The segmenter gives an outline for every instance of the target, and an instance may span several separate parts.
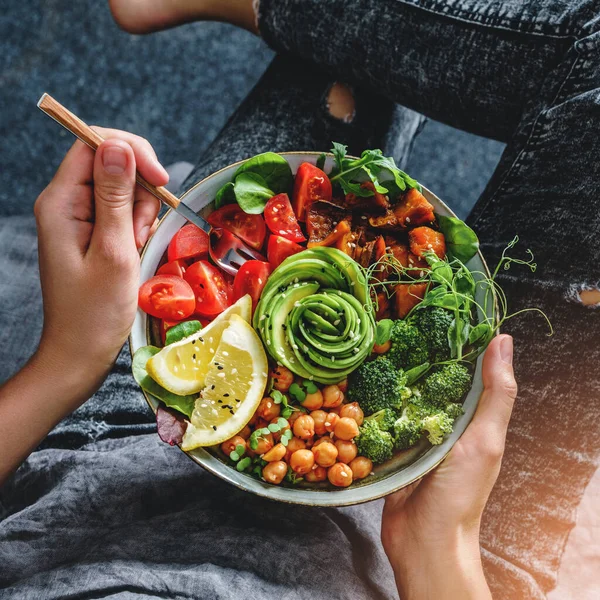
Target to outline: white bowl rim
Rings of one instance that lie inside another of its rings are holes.
[[[364,479],[356,486],[331,490],[283,487],[268,484],[248,474],[240,473],[202,448],[187,452],[181,451],[196,463],[214,475],[243,490],[273,500],[286,503],[315,506],[349,506],[382,498],[415,482],[437,467],[442,462],[466,429],[474,414],[483,390],[482,377],[483,353],[476,361],[472,386],[463,405],[465,412],[455,423],[454,430],[442,443],[427,450],[413,462],[396,472],[371,483]],[[138,309],[129,339],[131,354],[147,343],[147,315]],[[248,159],[243,159],[220,169],[197,182],[180,197],[183,202],[213,180],[233,171]],[[147,242],[141,254],[141,264],[167,219],[179,220],[183,226],[185,220],[170,208],[160,220],[155,232]],[[333,154],[311,151],[285,151],[276,153],[293,159],[312,160],[324,154],[331,165]],[[436,206],[436,212],[456,217],[455,213],[434,193],[422,185],[424,195]],[[472,261],[481,263],[473,266],[489,275],[489,268],[479,250]],[[156,401],[142,390],[149,407],[156,413]],[[197,212],[209,204],[213,199],[208,196],[208,201],[199,206],[191,206]],[[140,272],[140,281],[146,279]],[[160,255],[167,249],[165,244]]]

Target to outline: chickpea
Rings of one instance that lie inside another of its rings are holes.
[[[306,440],[314,436],[315,433],[314,428],[315,424],[313,418],[309,415],[303,414],[294,421],[293,428],[293,432],[296,437]]]
[[[237,434],[241,437],[246,440],[250,437],[251,433],[251,429],[249,425],[247,425]]]
[[[303,412],[296,410],[290,415],[290,416],[287,420],[292,427],[297,419],[304,414]]]
[[[305,440],[305,445],[307,449],[311,449],[313,447],[315,439],[314,436]]]
[[[333,443],[332,439],[328,436],[324,436],[319,438],[314,442],[314,443],[312,447],[313,448],[317,447],[322,444],[325,443]]]
[[[349,466],[343,463],[338,462],[328,469],[327,475],[330,483],[337,487],[348,487],[353,482],[353,473]]]
[[[313,466],[317,468],[310,469],[312,470],[306,473],[304,477],[305,481],[311,483],[315,483],[327,480],[327,469],[317,465]]]
[[[359,456],[350,462],[349,466],[352,471],[354,479],[361,479],[367,477],[371,473],[373,468],[373,464],[371,460],[363,456]]]
[[[313,393],[307,393],[305,399],[301,403],[302,406],[308,410],[312,411],[320,409],[323,405],[323,393],[317,389],[317,391]]]
[[[356,457],[358,452],[356,444],[352,441],[340,440],[336,440],[335,445],[338,450],[338,461],[343,463],[348,464],[353,461]]]
[[[373,352],[376,354],[384,354],[390,350],[391,346],[391,341],[388,340],[388,341],[383,344],[375,344],[373,347]]]
[[[341,406],[330,408],[329,409],[330,414],[335,414],[339,416],[340,414],[342,404]]]
[[[312,451],[315,457],[315,461],[319,466],[326,467],[330,467],[334,465],[336,461],[338,454],[338,450],[333,443],[320,443],[317,447],[313,447]]]
[[[292,372],[287,368],[283,366],[278,366],[271,370],[270,375],[273,381],[273,387],[277,390],[281,392],[287,392],[294,380],[294,376]]]
[[[326,431],[330,433],[334,431],[337,424],[340,418],[338,413],[332,411],[328,413],[327,419],[324,424]]]
[[[340,410],[340,417],[346,417],[351,418],[355,420],[358,426],[362,425],[364,418],[364,414],[362,410],[357,402],[353,402],[348,404],[343,405]]]
[[[294,437],[288,442],[287,449],[286,457],[285,461],[289,462],[291,456],[295,451],[306,448],[306,444],[305,441],[300,439],[296,437]]]
[[[221,444],[221,451],[228,456],[233,452],[238,445],[242,445],[246,449],[246,440],[239,435],[236,435]]]
[[[289,421],[286,426],[281,428],[279,432],[273,432],[273,435],[275,442],[279,442],[284,432],[290,429]],[[274,424],[278,424],[277,423],[280,417],[279,417],[272,419],[270,423]]]
[[[341,417],[335,426],[334,431],[336,438],[344,440],[351,440],[358,435],[359,431],[358,425],[356,421],[352,418],[346,417]]]
[[[262,456],[262,459],[268,462],[274,462],[282,460],[286,454],[287,450],[285,446],[281,443],[278,443],[272,448]]]
[[[262,475],[266,482],[277,485],[277,484],[281,483],[287,472],[288,468],[287,464],[283,461],[277,461],[273,462],[270,462],[263,468]]]
[[[274,444],[273,436],[270,432],[268,435],[258,437],[258,442],[257,447],[253,450],[256,454],[261,455],[267,452],[273,448]]]
[[[313,418],[314,424],[315,435],[324,435],[326,432],[325,423],[327,420],[328,415],[325,411],[321,410],[315,410],[310,413],[310,416]]]
[[[253,427],[255,427],[260,417],[260,416],[257,409],[249,421],[248,424],[248,426]]]
[[[348,380],[346,377],[345,379],[338,383],[337,385],[340,390],[345,394],[347,393],[348,385]]]
[[[264,419],[266,421],[270,421],[275,418],[279,416],[281,408],[279,404],[275,404],[272,398],[268,397],[264,397],[261,401],[257,409],[257,414],[258,412],[260,418]]]
[[[300,449],[293,453],[290,458],[290,465],[292,469],[296,474],[301,476],[309,472],[312,468],[315,462],[313,453],[309,450],[305,449]]]
[[[333,408],[337,407],[341,405],[344,399],[344,394],[341,390],[337,385],[329,385],[324,387],[322,391],[323,399],[323,407],[328,408]]]

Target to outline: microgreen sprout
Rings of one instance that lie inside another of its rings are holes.
[[[230,459],[235,462],[239,461],[244,455],[246,449],[244,445],[240,444],[238,444],[235,448],[230,454]]]

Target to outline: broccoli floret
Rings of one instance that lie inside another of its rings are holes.
[[[428,433],[428,439],[432,445],[436,445],[441,444],[445,435],[452,432],[453,418],[449,416],[446,412],[441,411],[430,416],[424,418],[422,422],[422,429]]]
[[[429,353],[426,339],[416,327],[403,320],[396,320],[393,326],[390,337],[391,344],[391,348],[385,355],[397,368],[401,368],[407,370],[427,362]]]
[[[429,362],[438,362],[450,359],[450,348],[448,340],[448,331],[454,318],[453,313],[441,307],[428,307],[423,309],[417,310],[409,317],[410,324],[417,328],[424,338],[428,353]]]
[[[420,389],[422,400],[426,404],[443,409],[451,402],[459,402],[463,396],[471,388],[471,377],[467,368],[459,363],[451,363],[442,367],[438,370],[427,377]]]
[[[421,418],[413,412],[412,412],[408,406],[394,424],[393,436],[394,438],[394,450],[402,450],[408,448],[416,444],[420,440],[422,429]]]
[[[403,371],[396,369],[391,362],[384,357],[380,357],[370,362],[364,363],[350,376],[348,388],[348,399],[358,402],[365,415],[369,415],[386,408],[401,408],[406,378]]]
[[[464,412],[462,405],[454,402],[450,402],[444,409],[444,412],[454,420],[463,414]]]
[[[397,409],[391,408],[386,408],[378,411],[365,419],[372,420],[376,421],[379,427],[384,431],[393,432],[394,425],[401,413],[401,411]]]
[[[381,429],[377,420],[366,418],[359,430],[359,435],[356,439],[358,453],[372,460],[374,464],[379,464],[391,458],[393,450],[393,439],[390,433]]]

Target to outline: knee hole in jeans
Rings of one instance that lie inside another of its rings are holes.
[[[327,109],[331,116],[346,123],[350,123],[354,119],[355,113],[355,101],[352,89],[346,84],[338,82],[334,82],[327,93],[326,102]]]

